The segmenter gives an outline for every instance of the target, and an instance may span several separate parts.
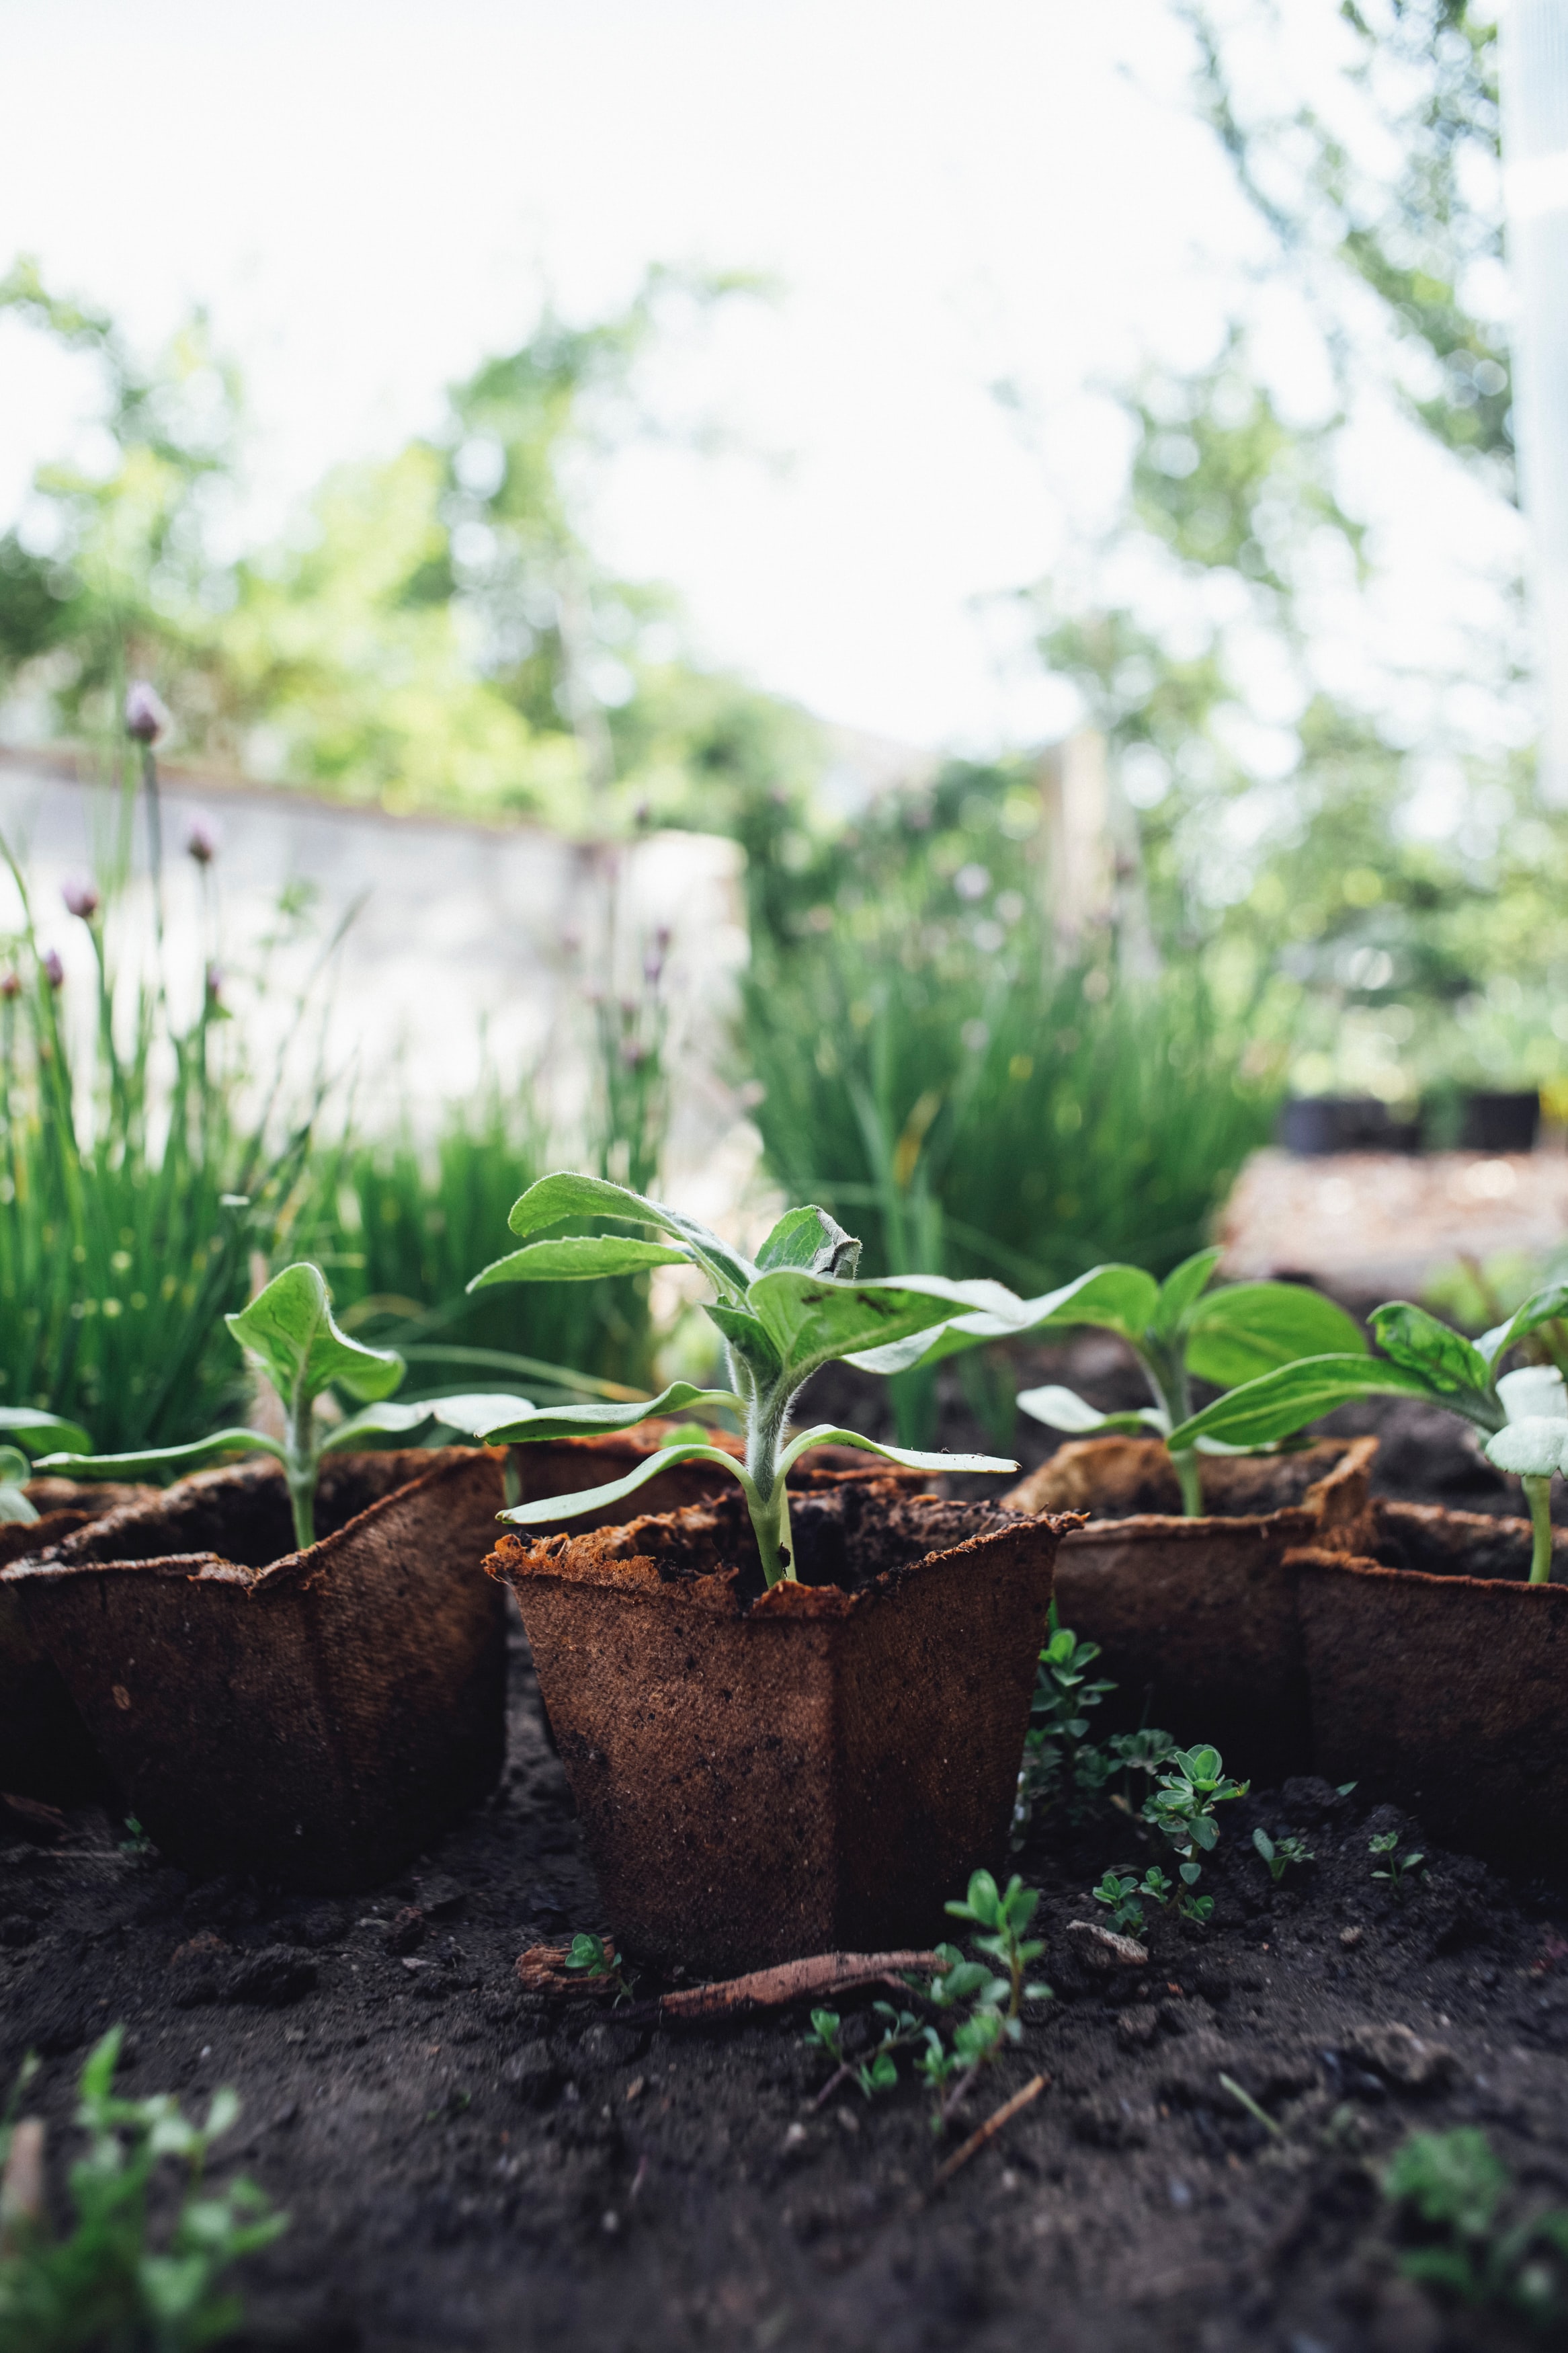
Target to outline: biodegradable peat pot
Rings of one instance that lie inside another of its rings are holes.
[[[0,1573],[0,1607],[18,1605],[26,1632],[54,1663],[129,1806],[172,1860],[200,1871],[249,1871],[304,1891],[368,1888],[402,1868],[494,1783],[503,1757],[505,1653],[502,1599],[479,1570],[502,1502],[500,1456],[458,1449],[327,1457],[318,1494],[319,1543],[296,1552],[281,1468],[272,1461],[195,1475],[147,1502],[124,1506]]]
[[[1528,1584],[1532,1535],[1529,1522],[1382,1502],[1374,1507],[1378,1557],[1359,1557],[1320,1547],[1300,1549],[1286,1563],[1296,1577],[1300,1644],[1310,1712],[1314,1769],[1331,1780],[1357,1779],[1367,1792],[1411,1808],[1431,1833],[1500,1859],[1559,1866],[1568,1860],[1568,1583]],[[1568,1578],[1568,1530],[1554,1534],[1553,1578]]]
[[[829,1949],[904,1947],[938,1929],[942,1902],[1004,1852],[1062,1524],[906,1493],[892,1482],[853,1480],[791,1504],[799,1578],[765,1592],[741,1497],[587,1534],[527,1544],[505,1535],[486,1566],[516,1590],[543,1695],[616,1936],[647,1959],[718,1975]]]
[[[0,1791],[59,1806],[88,1798],[102,1782],[105,1771],[61,1676],[26,1624],[20,1600],[0,1587]],[[0,1525],[0,1568],[54,1545],[87,1524],[90,1514],[79,1509],[47,1513],[36,1522]]]
[[[1296,1627],[1294,1575],[1285,1566],[1287,1553],[1306,1546],[1364,1550],[1369,1539],[1367,1485],[1377,1440],[1328,1441],[1287,1456],[1203,1458],[1201,1476],[1212,1515],[1188,1519],[1171,1512],[1180,1496],[1164,1447],[1156,1440],[1108,1439],[1066,1446],[1003,1500],[1016,1510],[1088,1510],[1103,1514],[1065,1538],[1057,1566],[1056,1597],[1061,1624],[1102,1646],[1097,1669],[1118,1685],[1100,1713],[1105,1732],[1157,1725],[1181,1742],[1213,1741],[1234,1770],[1273,1778],[1310,1768],[1310,1734],[1306,1676]]]

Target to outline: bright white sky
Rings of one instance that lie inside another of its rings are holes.
[[[689,601],[698,649],[833,718],[911,742],[983,746],[1043,735],[1061,715],[992,596],[1043,575],[1115,493],[1121,442],[1095,385],[1121,378],[1148,353],[1194,364],[1206,357],[1259,234],[1183,100],[1186,48],[1159,0],[275,0],[253,9],[176,0],[0,0],[0,253],[34,252],[53,284],[109,305],[151,347],[198,301],[246,372],[257,426],[251,522],[269,532],[333,459],[390,448],[439,417],[441,386],[528,332],[542,289],[584,319],[626,299],[650,261],[691,262],[773,272],[780,300],[738,310],[695,356],[666,370],[673,405],[706,408],[737,435],[742,453],[709,459],[645,447],[619,461],[597,492],[597,543],[627,574],[671,580]],[[0,518],[16,512],[34,463],[62,447],[86,381],[9,323],[0,330]],[[1333,0],[1286,0],[1286,15],[1325,62],[1336,38]],[[1430,487],[1412,478],[1408,521],[1430,578]],[[1026,433],[988,389],[1000,377],[1021,385],[1035,422]]]

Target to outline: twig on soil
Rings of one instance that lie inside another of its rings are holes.
[[[23,1836],[35,1842],[47,1843],[64,1836],[68,1827],[64,1814],[50,1805],[25,1797],[0,1790],[0,1813],[9,1816]]]
[[[1147,1964],[1150,1957],[1146,1947],[1132,1938],[1120,1935],[1098,1923],[1075,1921],[1068,1923],[1068,1932],[1088,1936],[1118,1963],[1123,1966],[1141,1967]]]
[[[1040,2073],[1001,2105],[970,2137],[938,2168],[926,2196],[932,2196],[952,2179],[954,2174],[1002,2131],[1026,2107],[1048,2087],[1053,2078]]]
[[[871,1954],[830,1953],[811,1957],[700,1987],[679,1989],[637,2004],[621,2014],[624,2023],[650,2022],[659,2018],[692,2021],[728,2017],[755,2010],[773,2008],[891,1980],[896,1990],[907,1995],[909,1989],[899,1982],[898,1972],[943,1969],[943,1957],[930,1949]]]

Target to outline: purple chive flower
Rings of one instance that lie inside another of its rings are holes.
[[[209,1001],[216,1003],[219,1001],[225,976],[222,966],[216,961],[209,961],[205,967],[205,980],[206,994]]]
[[[20,975],[14,969],[8,969],[0,979],[0,996],[7,999],[13,999],[22,993],[23,984]]]
[[[197,865],[205,868],[216,859],[220,845],[216,828],[204,817],[198,816],[191,822],[185,843],[185,852]]]
[[[169,714],[156,691],[148,681],[135,681],[128,688],[124,709],[124,722],[128,733],[134,739],[149,746],[154,744],[169,725]]]
[[[90,881],[77,877],[62,886],[62,898],[68,913],[82,921],[90,921],[100,904],[100,893]]]
[[[51,947],[46,954],[42,961],[42,967],[45,977],[51,988],[58,989],[62,987],[65,976],[63,965],[58,951]]]

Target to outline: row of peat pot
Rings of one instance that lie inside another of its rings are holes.
[[[1568,1588],[1528,1584],[1529,1525],[1372,1498],[1373,1440],[1327,1444],[1280,1459],[1205,1464],[1208,1519],[1173,1517],[1174,1486],[1158,1445],[1111,1439],[1067,1447],[1001,1504],[946,1502],[825,1453],[805,1466],[792,1515],[800,1579],[762,1592],[738,1493],[713,1466],[681,1465],[642,1489],[635,1519],[576,1521],[526,1544],[498,1532],[502,1460],[475,1449],[337,1457],[323,1476],[316,1545],[295,1552],[281,1473],[270,1463],[199,1474],[163,1493],[65,1493],[39,1524],[0,1536],[0,1791],[57,1803],[112,1788],[167,1856],[196,1873],[245,1871],[298,1889],[353,1892],[394,1876],[494,1786],[504,1757],[507,1586],[513,1589],[612,1930],[647,1960],[716,1973],[827,1949],[909,1946],[928,1936],[972,1868],[1002,1862],[1053,1578],[1061,1623],[1102,1645],[1109,1730],[1142,1722],[1221,1747],[1229,1767],[1266,1781],[1310,1771],[1411,1807],[1431,1831],[1506,1860],[1568,1861]],[[652,1432],[521,1450],[528,1495],[599,1485],[658,1440]]]

